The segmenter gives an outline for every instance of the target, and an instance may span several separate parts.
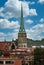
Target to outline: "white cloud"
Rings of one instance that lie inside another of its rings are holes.
[[[1,12],[5,9],[2,7],[0,9],[0,16],[4,16],[5,15]]]
[[[27,32],[27,37],[34,40],[42,40],[40,39],[44,38],[44,36],[41,36],[42,32],[44,33],[44,24],[38,24],[34,26],[30,29],[26,30]]]
[[[5,34],[2,32],[0,32],[0,41],[4,40],[4,38]]]
[[[33,2],[29,2],[29,4],[35,4],[34,0]]]
[[[20,16],[20,12],[21,8],[20,10],[21,6],[21,1],[17,0],[8,0],[5,4],[4,8],[1,8],[2,12],[1,10],[0,15],[1,13],[0,17],[1,15],[6,18],[19,17]],[[33,15],[37,15],[36,9],[30,9],[29,7],[29,3],[25,1],[26,2],[22,2],[23,6],[23,10],[24,16]]]
[[[29,12],[30,15],[37,15],[36,10],[37,9],[30,9]]]
[[[26,23],[32,24],[33,22],[34,21],[29,19],[25,21],[28,22]]]
[[[9,32],[7,34],[2,32],[0,32],[0,41],[4,41],[5,40],[9,41],[13,39],[16,40],[18,37],[18,33],[15,29],[15,31]]]
[[[18,32],[11,32],[13,33],[8,33],[6,36],[7,41],[8,40],[12,40],[13,38],[15,41],[18,37]]]
[[[4,33],[2,32],[0,32],[0,37],[4,36]]]
[[[4,8],[2,6],[0,9],[0,12],[2,12]]]
[[[41,3],[44,3],[44,0],[40,0],[37,2]]]
[[[30,29],[26,29],[27,37],[27,38],[35,40],[42,40],[40,39],[44,38],[44,36],[41,36],[42,32],[44,33],[44,24],[38,24],[34,26]],[[0,40],[4,40],[4,39],[8,40],[17,39],[18,37],[18,33],[19,29],[15,29],[11,32],[8,32],[7,34],[0,32]]]
[[[13,28],[19,28],[19,24],[18,21],[12,21],[10,22],[9,20],[5,19],[0,19],[0,28],[8,28],[12,29]]]
[[[41,17],[40,22],[44,22],[44,18],[42,18]]]

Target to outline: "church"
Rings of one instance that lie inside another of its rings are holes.
[[[18,40],[15,42],[14,40],[10,41],[5,41],[7,40],[3,41],[0,41],[0,65],[32,65],[30,64],[34,65],[34,60],[33,62],[34,56],[34,49],[32,47],[28,48],[27,43],[27,37],[24,25],[23,14],[23,8],[21,4],[21,14],[20,27],[18,34]]]

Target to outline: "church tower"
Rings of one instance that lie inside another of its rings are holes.
[[[24,26],[23,14],[23,10],[22,5],[21,3],[21,16],[20,27],[18,35],[18,48],[27,48],[27,41],[26,32]]]

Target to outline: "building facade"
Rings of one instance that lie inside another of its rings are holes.
[[[33,64],[33,59],[32,61],[34,52],[33,48],[28,48],[27,45],[27,39],[26,32],[24,26],[23,13],[23,9],[21,4],[21,16],[20,27],[18,35],[18,41],[17,39],[18,44],[16,44],[14,40],[10,41],[2,41],[4,42],[0,41],[0,65],[7,65],[5,64],[10,65],[29,65]]]

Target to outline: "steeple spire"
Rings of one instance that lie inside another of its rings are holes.
[[[27,41],[26,34],[24,26],[23,14],[23,8],[21,3],[21,17],[20,28],[18,35],[18,47],[21,48],[27,48]]]
[[[24,25],[23,14],[23,8],[21,3],[21,17],[20,28],[19,32],[24,33],[25,31]]]

